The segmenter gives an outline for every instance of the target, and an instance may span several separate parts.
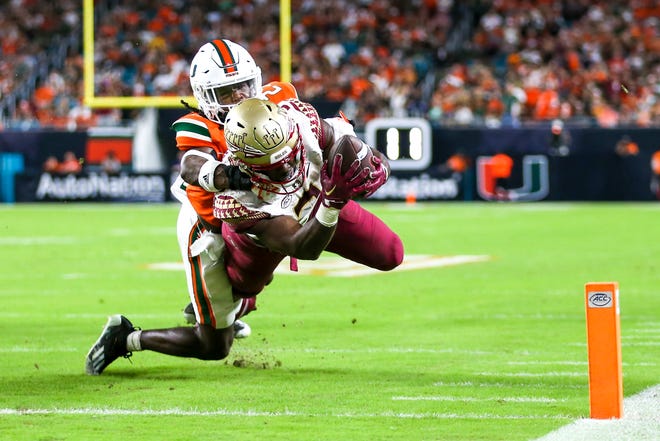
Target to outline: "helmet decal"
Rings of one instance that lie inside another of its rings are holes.
[[[226,114],[239,101],[245,98],[257,96],[261,91],[262,82],[261,71],[248,51],[238,44],[226,39],[216,39],[202,45],[191,61],[189,75],[191,87],[199,108],[205,117],[223,125]]]
[[[226,74],[236,73],[237,69],[236,65],[237,63],[231,50],[225,40],[213,40],[211,43],[216,50],[219,56],[222,66],[218,66],[223,68]]]
[[[228,148],[234,159],[240,163],[246,173],[250,174],[253,182],[264,191],[272,193],[292,193],[302,186],[305,160],[302,140],[297,126],[285,110],[269,100],[257,98],[248,98],[232,108],[226,116],[224,133]],[[285,169],[290,167],[285,176],[272,178],[273,171]]]

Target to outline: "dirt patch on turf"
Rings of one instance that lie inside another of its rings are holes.
[[[282,366],[282,362],[274,357],[273,355],[262,351],[250,352],[242,352],[234,354],[234,356],[227,359],[225,364],[240,368],[263,369],[273,369]]]

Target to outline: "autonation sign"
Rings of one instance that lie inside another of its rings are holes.
[[[167,183],[165,175],[122,174],[115,176],[99,173],[93,173],[78,175],[55,176],[44,172],[40,177],[35,194],[35,200],[61,201],[86,200],[92,201],[99,200],[146,202],[164,202],[166,198]]]

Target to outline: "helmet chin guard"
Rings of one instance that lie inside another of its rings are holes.
[[[246,96],[251,97],[257,96],[261,92],[262,86],[261,71],[248,51],[241,46],[229,40],[218,39],[207,43],[202,46],[192,60],[190,68],[190,82],[193,94],[204,116],[216,123],[223,124],[227,113],[236,104],[233,98],[233,91],[240,88]]]

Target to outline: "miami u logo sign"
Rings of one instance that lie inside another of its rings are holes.
[[[507,181],[510,176],[515,165],[512,158],[504,154],[498,154],[493,156],[482,156],[477,158],[476,166],[477,170],[477,188],[479,196],[485,200],[535,201],[545,198],[549,191],[548,166],[547,158],[543,155],[527,155],[522,158],[522,186],[515,188],[507,188]]]

